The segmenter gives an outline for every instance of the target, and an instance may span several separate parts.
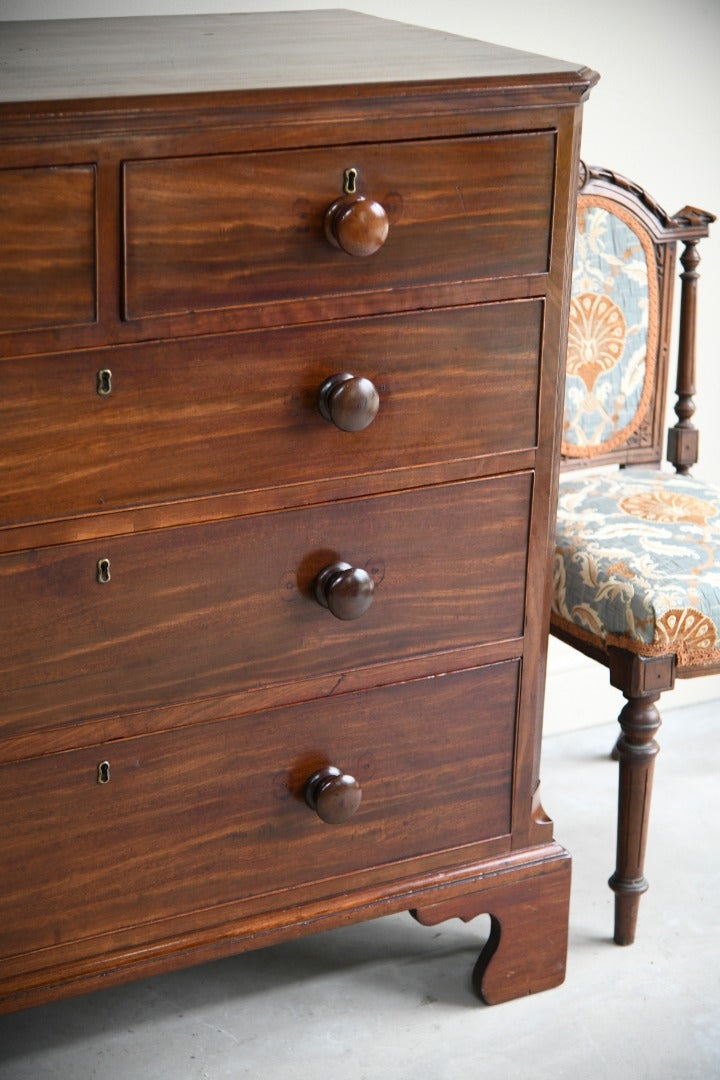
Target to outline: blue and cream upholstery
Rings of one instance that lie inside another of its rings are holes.
[[[623,445],[642,423],[651,401],[654,388],[658,326],[658,277],[653,271],[655,260],[651,239],[622,208],[598,197],[579,196],[578,203],[567,358],[566,393],[562,453],[567,457],[592,458]]]
[[[674,652],[679,668],[699,667],[720,661],[720,491],[694,478],[647,469],[630,469],[622,471],[593,471],[568,473],[561,478],[557,521],[552,613],[554,623],[583,639],[618,646],[646,656]]]
[[[676,655],[678,674],[720,662],[720,490],[690,476],[681,476],[660,468],[599,469],[563,472],[560,483],[552,609],[553,628],[601,648],[612,644],[647,657],[667,652]],[[562,452],[566,460],[591,465],[594,458],[632,443],[635,433],[650,422],[649,412],[654,405],[658,343],[659,278],[653,241],[634,216],[615,200],[579,195],[572,286]]]

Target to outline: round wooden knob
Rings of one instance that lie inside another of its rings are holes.
[[[354,376],[349,373],[340,373],[332,376],[324,381],[318,390],[318,408],[322,416],[333,423],[341,430],[348,432],[361,431],[372,423],[379,409],[379,394],[373,383],[367,378]]]
[[[358,811],[362,797],[362,790],[357,780],[352,776],[343,772],[335,766],[327,766],[311,775],[306,782],[304,790],[306,802],[324,822],[331,824],[339,824],[347,821]]]
[[[387,239],[389,224],[386,211],[379,203],[364,196],[354,194],[342,196],[329,207],[325,215],[325,231],[329,242],[352,256],[361,257],[369,256],[379,250]]]
[[[367,611],[372,602],[374,590],[374,581],[365,569],[351,567],[347,562],[336,562],[326,567],[320,572],[315,580],[314,590],[316,599],[323,607],[327,607],[336,618],[343,620],[357,619]]]

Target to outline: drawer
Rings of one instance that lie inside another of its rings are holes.
[[[519,638],[522,632],[532,475],[521,473],[268,514],[54,547],[0,558],[0,608],[3,612],[0,678],[0,730],[12,732],[230,692],[452,648]],[[371,605],[360,618],[337,619],[314,598],[314,582],[321,571],[339,560],[363,572],[376,584]]]
[[[0,231],[0,331],[18,330],[92,323],[96,317],[95,194],[95,168],[91,165],[0,170],[0,205],[2,209],[2,227]]]
[[[125,263],[124,310],[127,319],[272,303],[277,301],[546,272],[548,267],[555,161],[555,133],[541,132],[454,139],[340,146],[302,150],[129,161],[124,166]],[[355,193],[383,207],[389,230],[383,246],[369,256],[349,255],[326,240],[325,214],[342,192],[347,169],[356,169]]]
[[[34,759],[0,767],[0,863],[3,867],[3,887],[0,891],[0,955],[7,956],[233,902],[326,879],[325,895],[338,891],[337,876],[506,834],[510,831],[512,769],[519,663],[510,662],[451,675],[312,702],[301,706]],[[330,763],[356,778],[362,790],[361,804],[350,820],[330,825],[321,820],[302,798],[307,777]]]
[[[237,492],[531,448],[536,445],[539,360],[543,313],[541,300],[493,304],[300,327],[0,362],[0,522],[8,524],[228,492]],[[380,395],[379,413],[365,430],[347,432],[321,417],[316,400],[323,381],[340,372],[371,379]]]

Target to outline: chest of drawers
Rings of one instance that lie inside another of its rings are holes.
[[[493,930],[475,969],[475,989],[491,1003],[555,985],[565,973],[570,862],[539,802],[539,759],[559,398],[581,105],[596,76],[572,65],[341,11],[4,24],[0,49],[0,634],[0,1007],[9,1010],[355,920],[406,910],[426,924],[490,913]]]

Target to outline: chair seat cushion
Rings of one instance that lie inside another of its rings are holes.
[[[676,654],[679,669],[720,662],[720,489],[695,478],[646,469],[628,469],[618,472],[571,473],[561,476],[557,522],[552,609],[553,624],[566,633],[600,646],[617,645],[643,655]]]

